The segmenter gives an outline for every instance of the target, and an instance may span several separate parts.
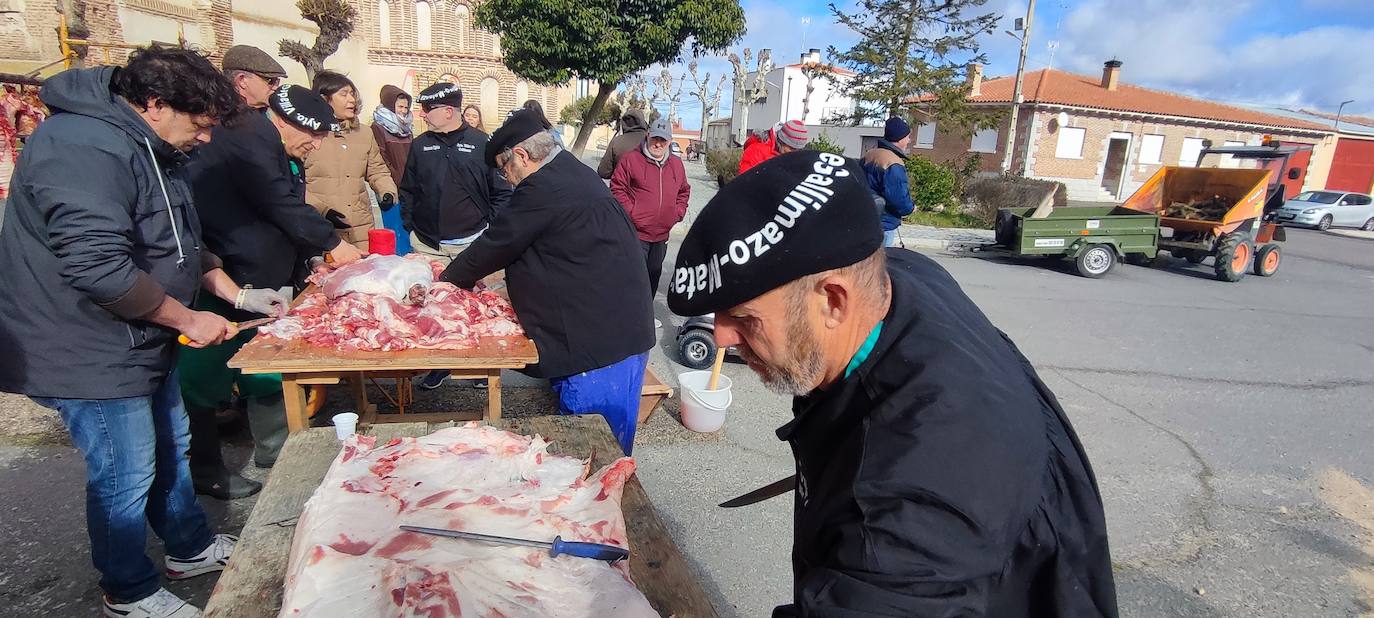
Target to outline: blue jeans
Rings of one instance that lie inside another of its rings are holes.
[[[898,229],[891,230],[885,230],[883,233],[883,247],[897,247],[899,242]]]
[[[33,398],[36,403],[58,411],[76,447],[82,452],[87,468],[86,504],[87,522],[93,565],[101,573],[100,586],[115,602],[134,602],[152,594],[160,588],[160,571],[145,553],[147,526],[151,526],[164,543],[168,556],[191,559],[206,549],[213,539],[205,513],[196,500],[188,465],[189,427],[175,372],[150,396],[99,400]]]
[[[559,398],[559,414],[600,414],[605,418],[625,454],[629,456],[632,452],[644,375],[648,356],[647,351],[607,366],[571,376],[550,379],[550,385]]]

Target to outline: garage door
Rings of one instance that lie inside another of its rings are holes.
[[[1374,141],[1358,140],[1343,138],[1338,141],[1325,188],[1329,190],[1354,191],[1368,193],[1374,185]]]

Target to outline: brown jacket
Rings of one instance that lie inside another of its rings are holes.
[[[332,209],[342,213],[350,228],[339,232],[343,240],[365,250],[369,232],[374,226],[374,219],[366,185],[370,185],[380,200],[385,194],[398,195],[397,187],[372,135],[361,127],[354,126],[339,133],[332,133],[326,136],[319,148],[308,156],[305,162],[306,202],[323,214]]]
[[[399,185],[405,168],[413,136],[402,137],[391,134],[378,124],[374,123],[371,128],[374,137],[380,149],[381,155],[389,168],[393,181]]]

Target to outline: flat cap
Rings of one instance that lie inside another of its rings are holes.
[[[313,91],[298,85],[282,85],[275,90],[269,98],[269,106],[292,124],[312,132],[341,132],[341,126],[332,109],[322,96]]]
[[[545,131],[541,115],[527,109],[518,109],[511,113],[501,127],[492,134],[485,148],[485,162],[490,167],[497,167],[495,160],[496,155],[518,145],[533,135]]]
[[[233,70],[246,71],[269,77],[285,78],[287,74],[285,70],[276,59],[261,49],[246,45],[235,45],[227,50],[223,56],[222,69],[226,71]]]
[[[457,108],[462,106],[463,94],[461,88],[455,84],[448,82],[438,82],[421,91],[416,100],[423,110],[427,111],[433,107],[444,105]]]
[[[700,212],[682,243],[667,290],[668,307],[679,316],[696,316],[728,309],[805,276],[855,264],[882,248],[882,234],[879,213],[859,162],[831,153],[803,150],[770,158],[724,186]]]

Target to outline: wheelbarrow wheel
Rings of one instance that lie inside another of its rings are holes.
[[[1077,271],[1081,276],[1092,278],[1099,278],[1106,274],[1114,266],[1116,259],[1116,254],[1111,246],[1098,244],[1088,247],[1077,257],[1075,262]]]
[[[1279,267],[1281,260],[1281,252],[1279,246],[1274,244],[1267,244],[1259,249],[1256,255],[1253,267],[1254,274],[1264,277],[1269,277],[1275,274]]]
[[[1254,256],[1254,246],[1250,239],[1242,235],[1236,234],[1227,234],[1219,241],[1215,259],[1214,273],[1219,280],[1230,282],[1236,282],[1242,279],[1251,268],[1251,261]]]

